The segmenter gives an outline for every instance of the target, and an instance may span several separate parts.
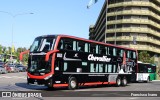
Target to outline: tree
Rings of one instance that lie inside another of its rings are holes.
[[[0,47],[0,54],[2,54],[3,50],[2,51],[3,48],[1,44]]]
[[[149,53],[146,51],[141,51],[138,55],[138,60],[141,61],[145,63],[154,63],[154,57],[151,57]]]

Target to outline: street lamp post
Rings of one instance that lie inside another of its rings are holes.
[[[14,21],[17,16],[22,15],[31,14],[35,14],[33,13],[23,13],[13,14],[9,12],[1,11],[0,10],[1,13],[5,13],[11,16],[12,18],[12,28],[11,39],[12,37],[11,44],[11,64],[12,62],[12,55],[13,41],[13,37],[14,25]]]

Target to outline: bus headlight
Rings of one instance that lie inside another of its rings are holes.
[[[51,75],[48,76],[43,79],[46,80],[47,80],[51,77],[53,76]]]

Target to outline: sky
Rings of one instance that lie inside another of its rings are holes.
[[[89,35],[89,26],[95,24],[95,21],[96,22],[105,0],[99,0],[96,4],[92,5],[90,9],[87,9],[87,4],[88,4],[90,0],[0,0],[0,45],[5,46],[7,47],[12,45],[12,40],[15,47],[16,48],[20,47],[24,47],[29,48],[32,43],[36,37],[41,35],[58,34],[65,34],[79,37],[88,39]],[[17,15],[16,17],[12,17],[11,14],[14,15],[12,16]],[[13,32],[12,29],[12,23],[13,25]],[[12,32],[13,34],[13,40],[12,37]],[[33,14],[28,14],[30,13],[35,13]],[[8,12],[9,13],[4,13],[4,12]]]

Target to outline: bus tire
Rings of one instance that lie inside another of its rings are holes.
[[[27,83],[29,86],[29,80],[27,76]]]
[[[68,83],[68,88],[69,90],[73,90],[77,88],[78,86],[78,85],[77,81],[75,77],[70,77]]]
[[[51,77],[46,84],[49,90],[50,90],[54,89],[53,84],[53,79]]]
[[[124,78],[122,79],[121,84],[122,86],[126,86],[127,85],[127,81],[126,77],[122,77]]]
[[[118,88],[121,84],[121,78],[119,77],[117,77],[116,81],[116,85]]]
[[[149,83],[150,82],[150,78],[148,77],[146,82],[145,80],[145,83]]]

